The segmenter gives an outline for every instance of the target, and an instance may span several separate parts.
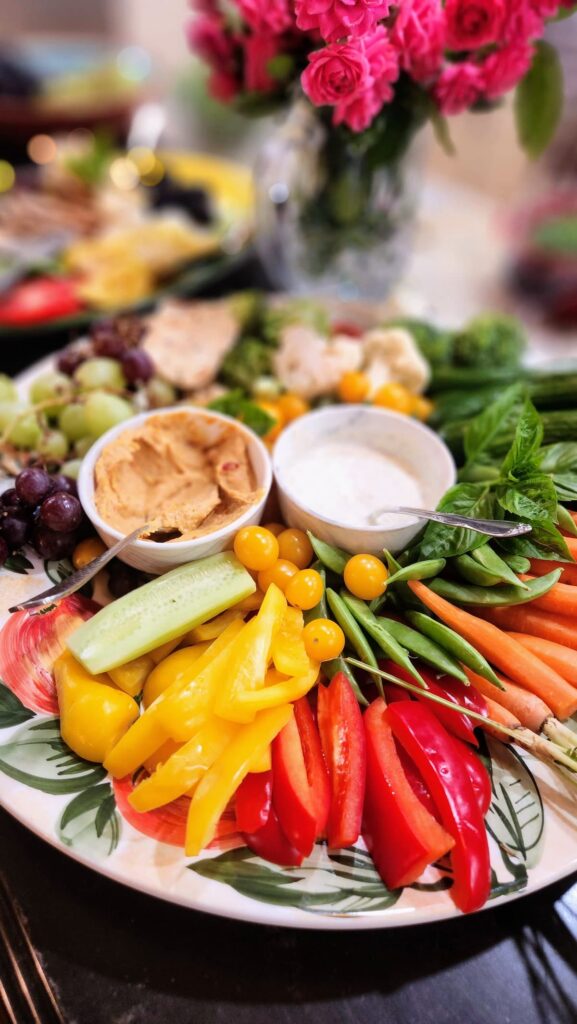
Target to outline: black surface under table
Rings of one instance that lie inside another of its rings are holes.
[[[573,1024],[577,1019],[577,876],[507,906],[447,922],[401,929],[361,932],[309,932],[245,924],[182,909],[127,889],[84,868],[36,838],[0,810],[0,864],[28,920],[30,931],[69,1024],[276,1024],[532,1024]]]

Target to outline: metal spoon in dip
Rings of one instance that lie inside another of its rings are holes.
[[[384,507],[370,514],[368,518],[369,525],[378,525],[383,517],[392,514],[404,514],[454,527],[463,527],[488,536],[504,539],[530,533],[532,528],[528,523],[473,518],[451,513],[445,513],[409,507],[400,506],[398,507]]]

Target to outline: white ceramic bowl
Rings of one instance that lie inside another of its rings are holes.
[[[343,440],[359,443],[396,460],[403,465],[420,484],[422,499],[417,506],[434,510],[442,496],[456,481],[456,468],[448,448],[434,432],[414,419],[389,411],[365,405],[339,405],[313,412],[294,421],[282,434],[276,443],[273,456],[273,466],[283,518],[291,526],[310,530],[322,540],[354,553],[365,552],[380,554],[384,548],[397,553],[409,544],[425,523],[410,516],[395,516],[388,527],[386,517],[377,525],[351,525],[339,520],[336,508],[334,519],[319,513],[294,484],[287,483],[287,468],[317,445],[334,441],[342,436]],[[395,495],[383,493],[381,506],[416,503],[395,500]],[[346,480],[343,492],[346,503]]]
[[[257,485],[262,491],[262,498],[231,523],[202,537],[181,541],[176,540],[162,543],[149,540],[138,540],[127,546],[119,557],[129,565],[149,573],[161,574],[182,564],[231,548],[234,536],[241,527],[259,522],[272,484],[272,473],[270,456],[265,446],[255,433],[236,420],[222,414],[196,407],[180,406],[166,409],[158,409],[140,414],[123,422],[102,435],[89,450],[82,462],[78,478],[78,493],[84,509],[103,541],[110,547],[124,535],[101,518],[96,508],[94,497],[94,467],[104,447],[127,430],[134,428],[152,416],[169,416],[186,412],[205,428],[207,440],[216,440],[220,423],[231,425],[244,436]]]

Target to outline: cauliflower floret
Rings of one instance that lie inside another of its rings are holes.
[[[420,352],[411,334],[403,328],[375,328],[365,333],[361,340],[364,363],[364,370],[370,382],[370,395],[374,394],[380,387],[392,381],[400,383],[414,393],[421,393],[426,389],[430,376],[430,367]]]
[[[345,373],[359,369],[363,356],[362,349],[357,340],[353,341],[348,336],[337,336],[327,339],[308,326],[297,324],[286,326],[282,332],[280,346],[273,359],[275,373],[287,390],[309,400],[327,394],[334,393],[342,377]]]

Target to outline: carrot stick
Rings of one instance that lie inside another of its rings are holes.
[[[577,566],[570,563],[555,561],[550,561],[543,559],[531,559],[531,575],[540,577],[546,575],[554,569],[561,569],[562,573],[559,581],[567,585],[577,586]]]
[[[543,596],[535,599],[531,602],[532,606],[543,610],[555,615],[572,616],[577,616],[577,589],[573,586],[558,582]],[[519,578],[525,582],[529,581],[532,577],[524,574],[520,574]]]
[[[577,651],[543,638],[511,631],[510,635],[525,647],[562,676],[573,686],[577,686]]]
[[[514,607],[492,608],[477,609],[477,613],[482,617],[503,629],[538,636],[572,649],[577,650],[577,627],[573,619],[554,616],[546,612],[534,609],[529,605],[520,605]]]
[[[470,669],[464,668],[471,683],[479,692],[492,701],[493,705],[497,704],[517,718],[520,724],[538,733],[547,719],[552,717],[552,711],[540,698],[502,676],[499,676],[504,688],[498,695],[497,701],[495,687],[485,679]],[[490,713],[490,717],[495,718],[494,714]]]
[[[419,599],[444,622],[476,647],[478,651],[511,679],[537,695],[550,707],[557,718],[566,719],[577,710],[577,691],[561,676],[515,640],[491,623],[457,607],[433,592],[420,581],[409,581],[408,586]]]
[[[503,706],[491,698],[487,698],[487,708],[488,714],[491,720],[504,726],[510,729],[514,729],[521,728],[521,723],[517,717]],[[497,738],[502,740],[503,736],[498,733],[497,730],[492,730],[490,726],[486,726],[486,731],[488,731]]]

